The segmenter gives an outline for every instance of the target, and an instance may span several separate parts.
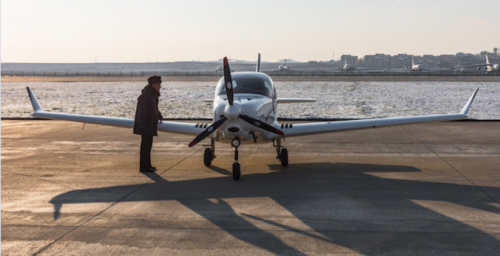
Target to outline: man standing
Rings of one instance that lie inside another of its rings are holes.
[[[134,134],[138,134],[141,135],[140,162],[140,172],[153,172],[157,169],[151,165],[151,151],[153,140],[153,136],[157,136],[157,131],[158,121],[162,121],[163,117],[158,109],[158,104],[162,80],[160,76],[153,76],[148,78],[148,84],[142,91],[142,93],[139,97],[135,116],[134,127]]]

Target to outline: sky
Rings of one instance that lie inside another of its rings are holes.
[[[351,54],[361,57],[367,54],[383,53],[392,55],[402,53],[417,55],[432,54],[478,53],[483,50],[492,51],[494,47],[500,47],[499,5],[498,0],[465,1],[461,0],[342,0],[287,0],[248,0],[189,0],[179,1],[157,0],[43,0],[1,0],[1,62],[63,63],[130,62],[213,61],[226,56],[233,59],[254,60],[260,52],[264,61],[275,61],[288,58],[298,61],[325,61],[339,58],[343,54]]]

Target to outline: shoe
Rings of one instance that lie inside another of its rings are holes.
[[[155,172],[157,169],[157,168],[153,166],[151,166],[150,169],[153,169]]]
[[[156,170],[155,169],[147,168],[142,168],[141,167],[140,172],[155,172]]]

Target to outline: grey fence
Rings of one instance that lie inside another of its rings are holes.
[[[1,71],[1,76],[26,76],[41,77],[45,76],[50,77],[131,77],[141,77],[157,75],[161,76],[188,77],[195,77],[199,76],[208,77],[219,77],[223,75],[222,71]],[[394,71],[377,72],[369,71],[340,72],[336,71],[320,71],[316,70],[312,71],[303,71],[295,70],[293,71],[266,71],[262,72],[272,76],[338,76],[342,77],[349,76],[500,76],[500,73],[488,73],[476,71],[461,72],[445,71],[412,72]]]

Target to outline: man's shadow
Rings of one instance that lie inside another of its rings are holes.
[[[361,253],[382,253],[386,250],[391,251],[403,251],[412,246],[424,246],[431,251],[460,245],[461,252],[478,253],[473,248],[488,248],[493,252],[500,252],[500,242],[494,237],[480,230],[415,203],[415,200],[447,202],[500,215],[500,209],[495,201],[476,186],[434,182],[382,178],[366,173],[398,173],[421,172],[417,169],[409,166],[397,166],[324,162],[324,163],[291,164],[286,169],[278,165],[270,165],[272,173],[243,175],[241,180],[236,182],[229,177],[222,177],[170,182],[156,173],[146,173],[152,183],[70,191],[57,196],[50,201],[54,206],[54,219],[60,218],[63,204],[74,204],[104,202],[135,202],[176,200],[215,225],[236,238],[276,254],[303,254],[285,243],[270,232],[260,229],[247,219],[295,232],[320,241],[342,246]],[[264,217],[245,213],[238,214],[223,198],[258,198],[270,198],[288,211],[295,217],[315,232],[306,232]],[[451,232],[458,232],[453,241],[437,239]],[[225,175],[231,172],[213,166],[212,170]],[[493,187],[486,187],[491,193],[500,194],[500,189]],[[480,240],[471,239],[471,234],[482,237]]]

